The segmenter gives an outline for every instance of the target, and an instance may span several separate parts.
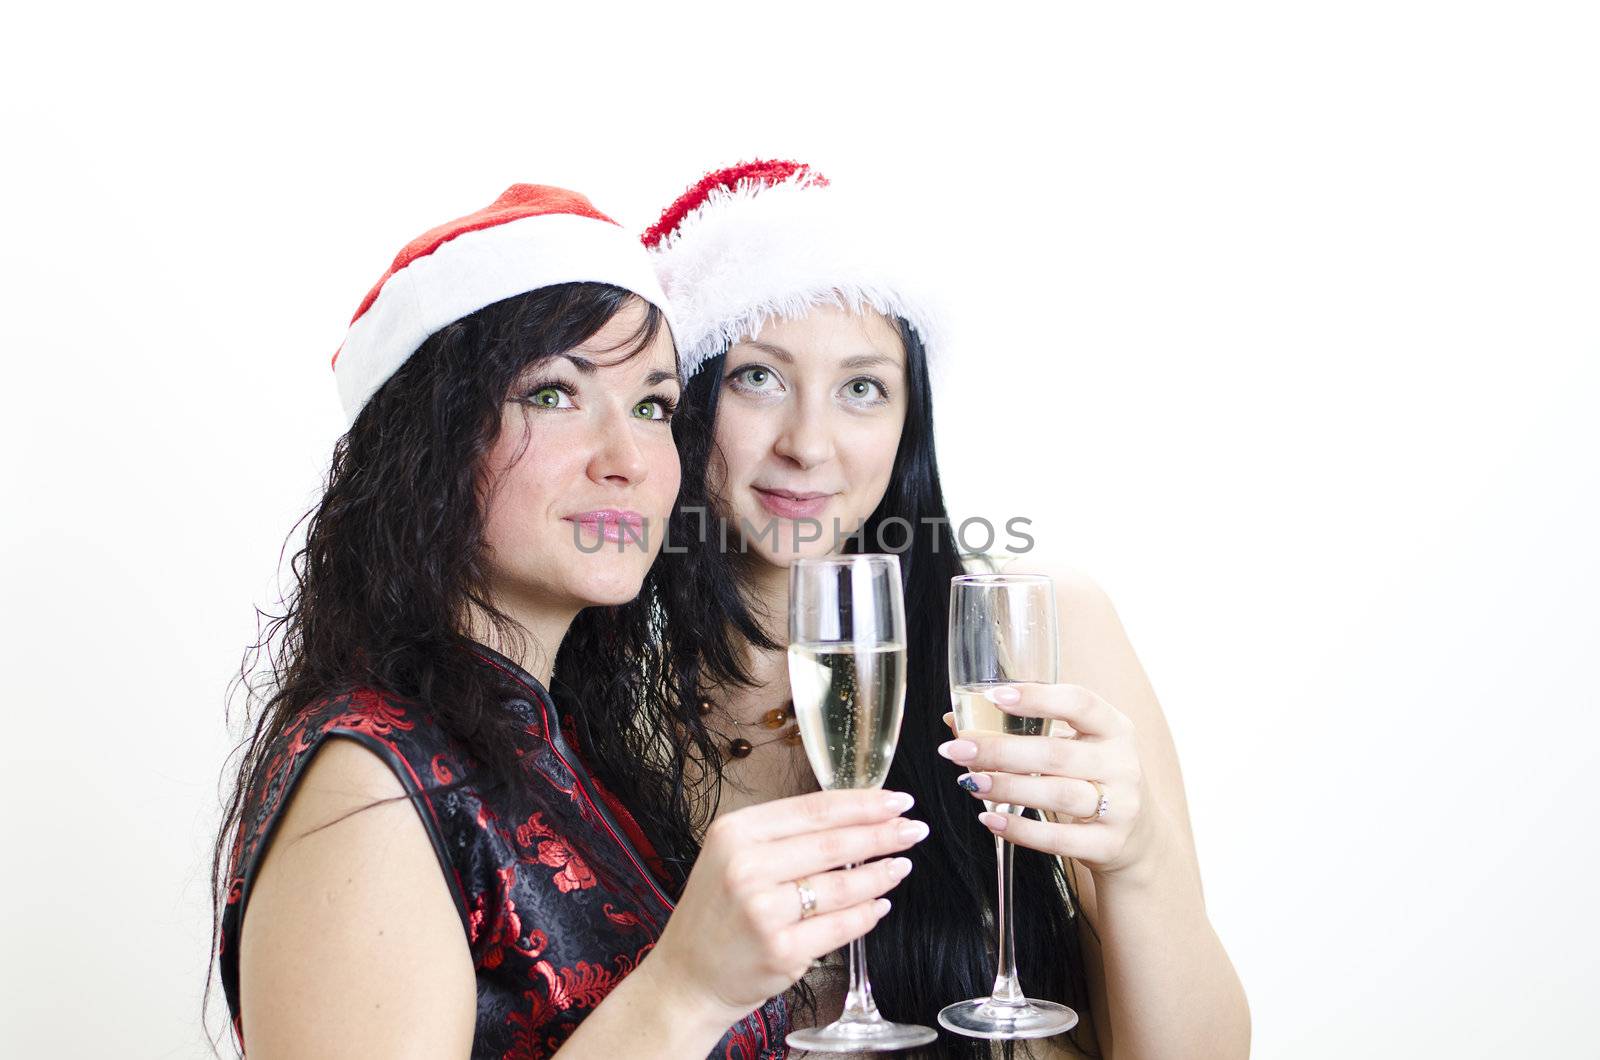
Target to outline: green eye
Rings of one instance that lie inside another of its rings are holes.
[[[775,372],[767,366],[756,364],[743,366],[727,376],[728,385],[737,391],[763,396],[773,396],[783,391],[785,387]]]
[[[638,418],[650,420],[666,418],[660,402],[653,400],[648,400],[639,403],[634,408],[634,413]]]
[[[851,400],[862,401],[876,404],[885,401],[888,396],[887,389],[878,381],[869,377],[859,377],[849,381],[846,385],[846,393]]]
[[[561,393],[556,387],[546,386],[535,391],[530,397],[531,402],[539,407],[554,408],[559,407],[561,400]]]

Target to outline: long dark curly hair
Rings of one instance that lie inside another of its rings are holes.
[[[988,995],[994,980],[994,913],[997,889],[994,838],[977,819],[975,801],[955,784],[955,771],[935,750],[950,735],[942,719],[949,706],[946,622],[951,578],[966,573],[946,512],[935,454],[931,387],[923,343],[905,320],[896,321],[906,355],[909,406],[886,494],[845,551],[882,550],[877,543],[911,539],[900,555],[906,613],[916,625],[908,644],[906,704],[900,739],[885,786],[914,794],[917,815],[931,826],[929,837],[908,852],[915,870],[894,889],[892,910],[866,938],[874,998],[887,1018],[937,1027],[937,1011],[953,1001]],[[1019,847],[1015,855],[1013,882],[1015,907],[1024,911],[1024,940],[1017,953],[1018,973],[1030,995],[1062,1002],[1087,1015],[1089,1002],[1079,931],[1091,930],[1078,914],[1074,890],[1057,858]],[[671,597],[666,606],[670,640],[696,639],[723,674],[742,643],[774,649],[754,619],[755,602],[738,591],[740,567],[749,560],[741,552],[704,546],[691,552],[705,584],[725,587],[720,592]],[[685,416],[679,444],[686,497],[711,494],[714,422],[726,364],[726,352],[709,360],[690,381],[681,407]],[[940,1041],[908,1056],[989,1058],[989,1044],[941,1032]],[[1078,1051],[1098,1055],[1090,1036],[1072,1032]],[[665,553],[657,563],[664,572],[682,559]],[[713,497],[713,510],[728,514],[726,502]]]
[[[499,678],[466,651],[463,617],[475,608],[512,655],[527,645],[522,629],[493,605],[484,564],[485,460],[498,434],[503,405],[526,368],[588,341],[635,296],[606,284],[576,283],[543,288],[495,303],[434,333],[374,395],[346,434],[336,444],[322,497],[304,519],[306,538],[290,563],[294,583],[279,613],[262,612],[259,640],[247,652],[229,702],[244,688],[244,738],[224,766],[224,811],[211,862],[214,955],[243,805],[265,765],[265,750],[305,707],[327,694],[367,687],[419,703],[481,766],[454,783],[486,790],[525,782],[516,752],[522,732],[500,707]],[[680,895],[708,813],[705,790],[685,785],[685,762],[693,757],[716,773],[716,754],[698,713],[680,699],[681,670],[707,665],[720,673],[730,656],[696,649],[702,639],[684,617],[674,647],[658,642],[660,614],[681,613],[702,571],[692,557],[650,573],[638,598],[624,606],[587,608],[576,618],[556,657],[551,692],[579,725],[585,753],[602,782],[628,806],[674,877],[666,885]],[[665,322],[660,310],[649,306],[627,349],[630,355],[649,345]],[[682,498],[687,505],[705,504],[692,483]],[[203,1006],[210,1003],[212,974],[208,974]],[[679,540],[688,536],[681,525],[668,531]]]

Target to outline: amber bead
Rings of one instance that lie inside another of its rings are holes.
[[[753,746],[750,741],[743,738],[736,738],[729,743],[729,750],[732,756],[737,759],[742,759],[748,756],[753,750]]]
[[[712,713],[714,707],[712,702],[708,699],[701,699],[698,704],[698,711],[701,716],[706,716]]]
[[[768,711],[763,717],[761,724],[765,729],[779,729],[788,721],[788,714],[786,708],[775,708]]]
[[[783,737],[784,743],[789,746],[796,746],[802,743],[803,739],[800,731],[797,729]]]

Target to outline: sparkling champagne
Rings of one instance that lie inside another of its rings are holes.
[[[865,645],[793,643],[788,650],[788,667],[796,716],[806,752],[823,789],[879,788],[883,785],[895,751],[902,718],[906,685],[904,644]]]
[[[1012,735],[1041,735],[1045,730],[1045,720],[1041,718],[1020,717],[1006,713],[986,696],[986,690],[1006,686],[998,682],[992,683],[952,686],[951,697],[958,729]],[[1020,812],[1021,806],[984,800],[986,806],[990,811],[1002,813]]]

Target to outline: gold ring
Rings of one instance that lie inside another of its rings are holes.
[[[817,895],[806,877],[793,881],[800,901],[800,919],[804,920],[815,914],[817,907]]]
[[[1078,823],[1093,823],[1104,819],[1108,814],[1110,805],[1109,797],[1103,786],[1097,781],[1089,781],[1096,790],[1097,800],[1095,812],[1088,816],[1076,818]]]

